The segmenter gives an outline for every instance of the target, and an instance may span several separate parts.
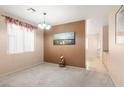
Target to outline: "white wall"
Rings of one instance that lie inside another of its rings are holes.
[[[109,16],[109,59],[110,63],[109,61],[109,67],[108,65],[109,72],[112,78],[116,85],[117,86],[124,86],[124,45],[119,45],[115,44],[115,15],[118,10],[120,7],[121,6],[115,6],[111,12]]]
[[[35,42],[36,40],[35,44],[36,44],[35,50],[34,52],[30,52],[17,54],[8,54],[7,49],[8,49],[7,42],[8,44],[7,40],[8,42],[7,31],[7,26],[5,22],[4,17],[0,16],[0,75],[11,72],[24,68],[30,66],[38,64],[42,62],[43,62],[43,31],[40,31],[38,28],[35,33],[36,33],[36,37],[35,40],[36,38]]]
[[[97,57],[102,58],[102,31],[103,25],[105,25],[107,21],[108,20],[104,17],[97,18],[99,17],[95,18],[89,19],[86,21],[86,38],[88,38],[88,49],[86,51],[86,59],[88,60],[92,60],[92,59]]]
[[[97,34],[93,34],[95,35],[89,35],[85,36],[88,38],[88,43],[87,41],[88,45],[87,43],[88,47],[86,50],[86,59],[88,60],[92,60],[92,59],[97,57]]]

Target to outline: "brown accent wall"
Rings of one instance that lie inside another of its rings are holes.
[[[85,21],[83,20],[84,21],[79,21],[65,24],[59,25],[54,26],[51,30],[52,31],[45,31],[44,36],[44,61],[46,62],[57,63],[59,62],[59,58],[61,54],[64,55],[66,61],[66,65],[68,65],[80,67],[85,67]],[[53,45],[53,39],[52,37],[54,34],[61,33],[63,32],[75,32],[76,34],[76,44],[74,45]]]

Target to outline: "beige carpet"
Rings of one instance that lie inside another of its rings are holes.
[[[105,87],[114,86],[114,85],[111,79],[107,73],[102,73],[94,71],[89,71],[81,68],[73,67],[69,67],[61,68],[57,66],[59,65],[47,63],[43,63],[43,64],[36,66],[32,68],[9,75],[4,78],[0,79],[0,86],[3,87],[92,87],[90,86],[97,87]]]

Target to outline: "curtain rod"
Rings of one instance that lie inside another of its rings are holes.
[[[36,28],[38,27],[34,26],[33,25],[26,22],[20,21],[22,22],[32,26]],[[8,17],[2,14],[0,15],[3,17]],[[17,20],[18,20],[18,19],[17,18]]]

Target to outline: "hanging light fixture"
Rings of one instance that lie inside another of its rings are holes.
[[[45,18],[46,18],[47,13],[43,13],[44,18],[43,23],[38,24],[38,27],[44,30],[50,30],[52,26],[50,24],[46,24]]]

